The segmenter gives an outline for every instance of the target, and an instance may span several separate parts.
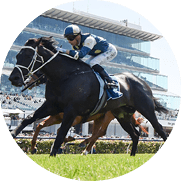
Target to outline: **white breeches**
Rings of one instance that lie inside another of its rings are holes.
[[[114,59],[117,55],[117,50],[115,46],[109,43],[109,46],[107,51],[96,56],[92,56],[86,60],[86,64],[87,63],[91,65],[91,67],[97,64],[102,64],[100,63],[108,62]]]

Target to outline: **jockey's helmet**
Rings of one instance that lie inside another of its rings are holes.
[[[77,25],[70,25],[66,27],[64,31],[64,37],[71,41],[73,41],[77,35],[81,34],[81,30],[80,29]]]

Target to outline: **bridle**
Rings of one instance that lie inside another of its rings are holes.
[[[47,64],[53,60],[59,53],[72,59],[76,60],[75,58],[70,56],[71,55],[65,54],[62,52],[57,51],[50,59],[45,62],[42,56],[39,55],[37,51],[38,47],[34,48],[30,46],[24,46],[20,49],[30,49],[34,51],[34,54],[30,63],[28,66],[28,67],[21,65],[16,64],[15,69],[16,67],[19,71],[21,75],[23,82],[24,86],[25,85],[31,80],[31,78],[33,75],[35,73],[45,66]],[[81,71],[80,73],[78,68],[77,70],[76,70],[70,73],[75,73],[75,75],[83,74],[93,72],[89,70],[90,71]],[[34,70],[34,67],[36,62],[40,63],[42,65],[38,67],[38,68]],[[22,69],[25,69],[29,72],[25,75],[23,75],[23,73]],[[39,59],[41,60],[37,60],[37,57],[41,58]],[[26,79],[26,81],[24,77],[28,77]]]
[[[16,66],[15,66],[19,71],[21,75],[24,85],[28,82],[29,82],[33,74],[35,73],[43,67],[48,63],[54,59],[58,54],[60,52],[58,52],[52,56],[49,60],[45,62],[42,56],[39,55],[37,51],[38,48],[36,48],[38,47],[34,48],[30,46],[24,46],[20,49],[30,49],[34,51],[34,54],[30,63],[28,66],[28,67],[21,65],[16,64]],[[41,63],[41,67],[40,65],[38,68],[34,70],[34,67],[36,62]],[[23,73],[22,69],[25,69],[29,72],[25,75],[23,75]],[[37,57],[40,57],[40,60],[37,60]],[[26,81],[24,77],[28,77],[26,79]]]

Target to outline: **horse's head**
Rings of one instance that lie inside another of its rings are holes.
[[[9,77],[9,79],[14,86],[21,87],[21,86],[26,84],[30,79],[32,77],[30,77],[34,72],[38,70],[38,69],[44,62],[43,58],[40,56],[38,51],[42,45],[45,46],[47,46],[47,48],[52,48],[52,52],[53,51],[55,50],[53,45],[55,44],[55,41],[52,40],[52,37],[43,37],[45,38],[33,39],[29,39],[25,44],[17,55],[16,57],[17,61],[16,65],[11,74]]]
[[[32,75],[30,80],[26,85],[24,88],[23,90],[22,88],[22,92],[26,90],[27,89],[31,90],[33,87],[39,86],[39,85],[47,82],[47,79],[45,75],[41,73],[38,72]]]
[[[17,62],[15,67],[9,77],[9,79],[14,86],[21,87],[23,84],[24,86],[26,82],[25,82],[26,80],[29,76],[30,68],[31,70],[34,65],[33,64],[34,59],[37,59],[37,53],[36,49],[39,44],[38,40],[36,39],[29,39],[25,44],[20,51],[16,56]]]

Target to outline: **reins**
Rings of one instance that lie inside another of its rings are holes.
[[[59,53],[64,56],[68,57],[72,59],[75,59],[69,55],[62,53],[58,51],[48,60],[45,62],[42,56],[39,55],[37,51],[37,47],[35,48],[34,48],[30,46],[24,46],[20,49],[30,49],[34,51],[34,54],[32,59],[28,67],[16,64],[18,65],[14,66],[18,69],[22,77],[24,85],[26,85],[30,80],[30,79],[33,75],[35,73],[38,71],[54,59]],[[73,71],[69,74],[67,74],[69,75],[62,80],[64,81],[69,78],[72,74],[77,75],[88,73],[90,73],[93,71],[91,70],[85,71],[81,71],[80,73],[79,68],[77,68],[77,69]],[[37,81],[41,79],[42,76],[39,77],[39,78],[32,83],[30,84],[22,90],[22,92],[28,88],[32,85],[36,83]],[[25,78],[27,75],[28,77],[25,81],[24,78],[23,73],[21,69],[22,69],[22,68],[27,70],[28,72],[26,76],[25,74]],[[33,70],[34,68],[34,66],[36,62],[38,62],[42,64],[42,65],[37,68],[38,69]],[[41,61],[37,60],[37,56],[40,57]]]
[[[41,78],[45,76],[43,73],[41,76],[31,83],[23,88],[21,91],[22,92],[23,92],[30,87],[38,82]]]
[[[41,76],[31,83],[22,89],[21,92],[23,92],[30,87],[38,82],[41,78],[45,76],[43,73]],[[63,81],[64,81],[69,78],[70,75],[74,73],[76,73],[73,75],[78,75],[87,73],[91,73],[92,71],[91,70],[87,71],[82,71],[78,73],[77,74],[76,70],[72,72],[71,72],[68,77],[64,78]],[[78,69],[77,70],[78,72]]]

